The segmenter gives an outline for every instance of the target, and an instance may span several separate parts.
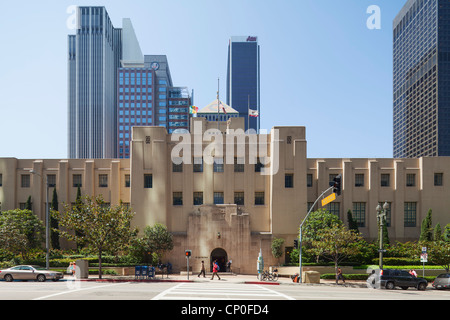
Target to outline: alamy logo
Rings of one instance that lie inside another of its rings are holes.
[[[217,129],[209,129],[203,132],[203,126],[201,122],[194,122],[192,130],[193,134],[187,133],[173,133],[171,137],[171,142],[177,142],[171,153],[171,159],[174,164],[192,164],[192,159],[197,159],[202,158],[203,162],[210,165],[214,163],[227,164],[235,164],[235,158],[238,164],[261,164],[260,175],[272,175],[277,173],[279,169],[279,133],[277,129],[272,130],[272,143],[269,144],[267,130],[261,130],[261,134],[256,134],[255,130],[250,129],[245,132],[241,129],[234,130],[230,128],[225,135]],[[270,154],[268,149],[270,144]]]
[[[369,30],[372,30],[377,29],[377,30],[381,29],[381,10],[379,6],[375,5],[372,5],[368,7],[366,12],[367,14],[371,14],[367,20],[366,25]]]
[[[72,5],[68,7],[67,8],[66,13],[70,15],[67,19],[66,21],[66,25],[69,30],[75,30],[77,26],[77,7],[76,5]]]

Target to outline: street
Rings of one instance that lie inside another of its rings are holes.
[[[215,300],[443,300],[450,300],[450,291],[442,291],[436,290],[429,286],[426,291],[419,291],[411,288],[407,290],[380,290],[347,286],[282,284],[278,285],[248,284],[222,280],[223,281],[199,282],[125,282],[65,281],[40,283],[36,282],[0,282],[0,300],[118,300]]]

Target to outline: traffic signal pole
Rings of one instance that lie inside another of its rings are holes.
[[[314,203],[308,211],[307,215],[305,217],[300,225],[299,232],[299,283],[302,283],[302,229],[304,224],[313,210],[318,201],[328,192],[331,190],[338,195],[342,194],[341,193],[341,180],[342,176],[338,174],[338,176],[334,178],[334,182],[329,188],[322,192],[322,194],[316,199]]]

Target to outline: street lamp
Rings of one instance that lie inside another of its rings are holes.
[[[49,226],[50,228],[49,217],[49,213],[48,194],[48,190],[49,186],[48,179],[48,175],[46,178],[46,210],[45,214],[46,234],[46,268],[48,271],[49,267],[49,257],[50,245],[49,243],[50,233]],[[35,174],[41,177],[41,179],[43,178],[41,174],[38,173],[34,170],[32,169],[28,171],[32,174]]]
[[[388,207],[389,209],[389,205],[386,201],[383,206],[382,208],[380,204],[377,205],[376,209],[377,213],[377,217],[379,220],[379,236],[380,246],[378,252],[379,250],[379,266],[380,270],[383,269],[383,251],[384,253],[383,244],[383,233],[384,219],[386,218],[387,212]]]

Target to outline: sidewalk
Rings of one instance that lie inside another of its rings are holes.
[[[88,279],[82,279],[81,281],[115,282],[191,282],[206,283],[210,282],[251,284],[270,285],[290,285],[313,286],[319,286],[324,285],[333,286],[344,286],[341,281],[336,285],[335,280],[328,280],[320,279],[320,284],[306,283],[298,284],[300,283],[294,283],[290,277],[281,277],[276,281],[262,281],[258,280],[256,275],[241,275],[226,273],[219,274],[222,280],[215,279],[211,281],[211,274],[207,274],[205,278],[196,276],[198,274],[189,274],[189,280],[186,273],[182,274],[158,275],[153,279],[136,279],[135,276],[123,276],[103,275],[101,280],[97,275],[90,275]],[[366,281],[350,280],[345,281],[345,287],[361,287],[366,288]],[[71,280],[71,277],[65,276],[65,280]]]

